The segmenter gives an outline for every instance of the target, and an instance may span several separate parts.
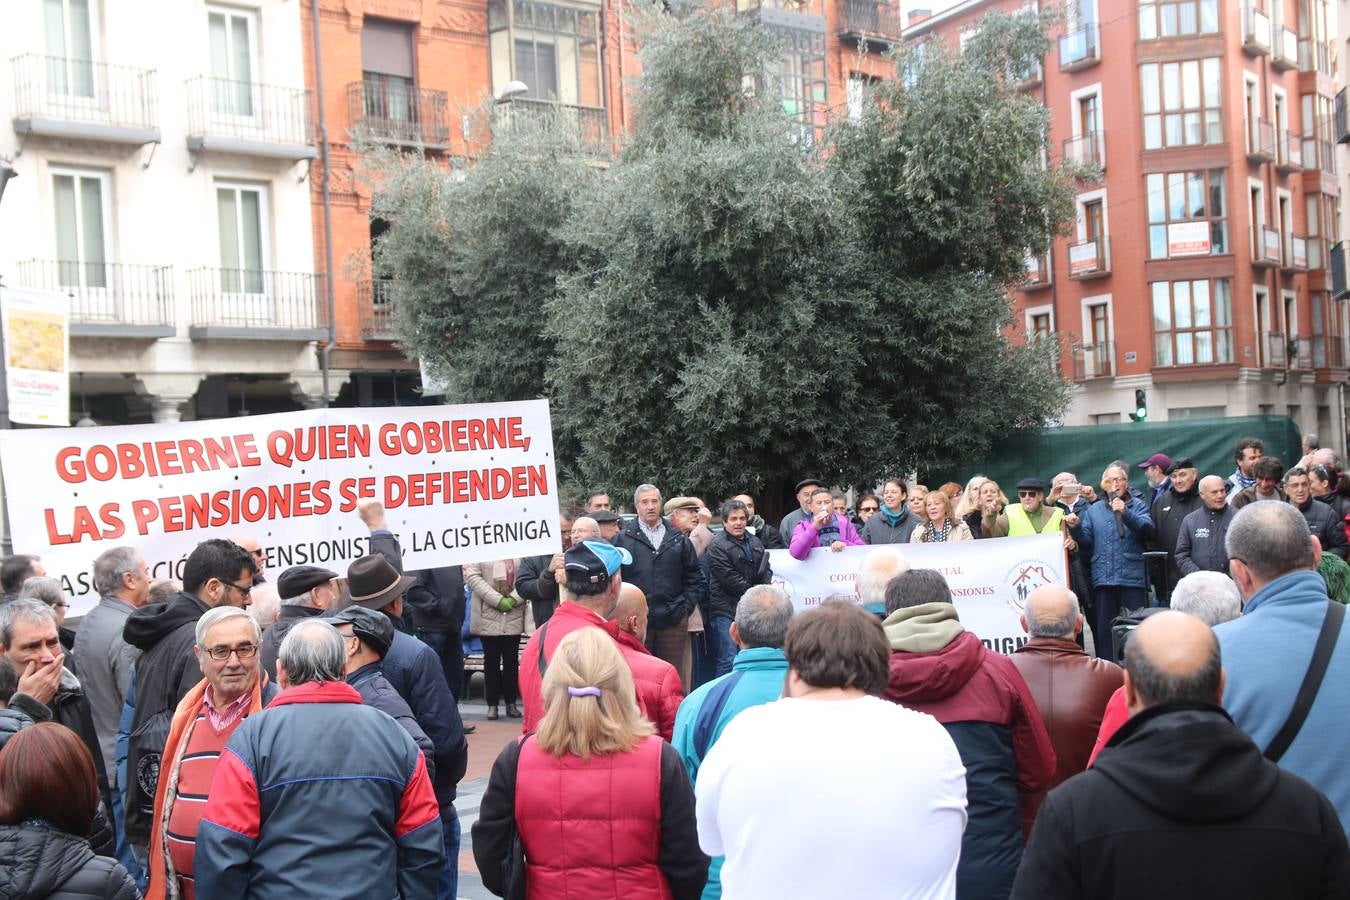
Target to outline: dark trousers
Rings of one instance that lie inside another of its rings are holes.
[[[1095,619],[1094,636],[1097,657],[1115,662],[1116,655],[1113,643],[1112,623],[1122,610],[1134,610],[1147,606],[1147,589],[1139,587],[1104,586],[1099,585],[1094,588]]]
[[[484,669],[486,702],[489,708],[496,706],[503,698],[507,704],[515,704],[518,699],[518,687],[519,635],[505,635],[503,636],[480,636],[484,652]]]
[[[691,683],[692,673],[692,650],[687,615],[673,626],[661,629],[648,629],[646,646],[653,654],[674,666],[679,674],[682,688]]]
[[[435,651],[439,659],[451,694],[458,700],[462,697],[464,669],[462,643],[458,634],[429,632],[418,630],[417,637]]]

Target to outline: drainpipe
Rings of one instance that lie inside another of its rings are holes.
[[[322,179],[323,234],[325,253],[325,285],[328,319],[328,333],[327,340],[320,353],[320,363],[324,406],[329,407],[331,396],[329,378],[330,359],[335,340],[335,301],[330,186],[330,156],[324,97],[324,82],[320,39],[319,6],[318,0],[309,0],[312,21],[318,127],[319,132]]]

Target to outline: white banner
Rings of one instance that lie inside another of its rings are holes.
[[[913,568],[935,569],[946,577],[963,625],[993,651],[1009,654],[1028,641],[1019,621],[1028,594],[1038,586],[1051,583],[1068,585],[1066,558],[1060,534],[1027,537],[988,539],[971,542],[896,545]],[[784,589],[799,611],[833,598],[861,602],[856,592],[856,576],[865,557],[874,547],[848,547],[836,553],[826,549],[813,549],[805,562],[793,558],[787,550],[769,551],[774,582]]]
[[[369,533],[356,512],[359,501],[371,497],[384,503],[389,529],[400,537],[406,570],[556,552],[561,548],[552,435],[547,400],[523,402],[456,406],[333,409],[181,423],[50,430],[0,431],[0,448],[14,551],[40,555],[48,572],[63,577],[76,600],[70,615],[80,615],[97,602],[90,574],[94,558],[111,546],[132,545],[146,558],[153,579],[180,578],[186,557],[201,539],[255,536],[266,551],[269,582],[291,565],[318,563],[343,575],[348,563],[369,552]]]
[[[56,426],[69,426],[69,343],[68,322],[69,298],[61,292],[6,287],[0,294],[0,314],[3,318],[4,346],[9,419],[16,423]]]

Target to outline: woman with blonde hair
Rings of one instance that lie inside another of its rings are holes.
[[[499,896],[524,898],[583,897],[589,900],[692,900],[700,895],[706,880],[708,859],[699,849],[692,788],[678,752],[654,733],[654,728],[639,712],[632,675],[613,639],[603,629],[586,627],[567,635],[556,647],[541,684],[545,711],[537,731],[509,744],[496,759],[472,830],[474,856],[485,887]]]
[[[977,506],[962,518],[975,539],[1006,537],[1009,531],[1009,525],[1005,510],[1009,502],[997,483],[991,479],[984,479],[977,492]]]
[[[910,543],[948,542],[974,539],[966,523],[954,517],[950,498],[941,490],[930,492],[925,499],[926,523],[914,530],[910,538]]]
[[[970,513],[979,509],[980,504],[979,500],[981,487],[988,480],[985,476],[977,474],[968,481],[965,487],[959,495],[959,499],[953,498],[955,502],[954,514],[956,518],[964,520]]]

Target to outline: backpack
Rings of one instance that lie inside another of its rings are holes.
[[[1149,607],[1133,610],[1124,610],[1112,621],[1111,628],[1114,648],[1116,656],[1115,662],[1123,666],[1126,643],[1130,635],[1148,616],[1162,612],[1167,611],[1169,607]]]

